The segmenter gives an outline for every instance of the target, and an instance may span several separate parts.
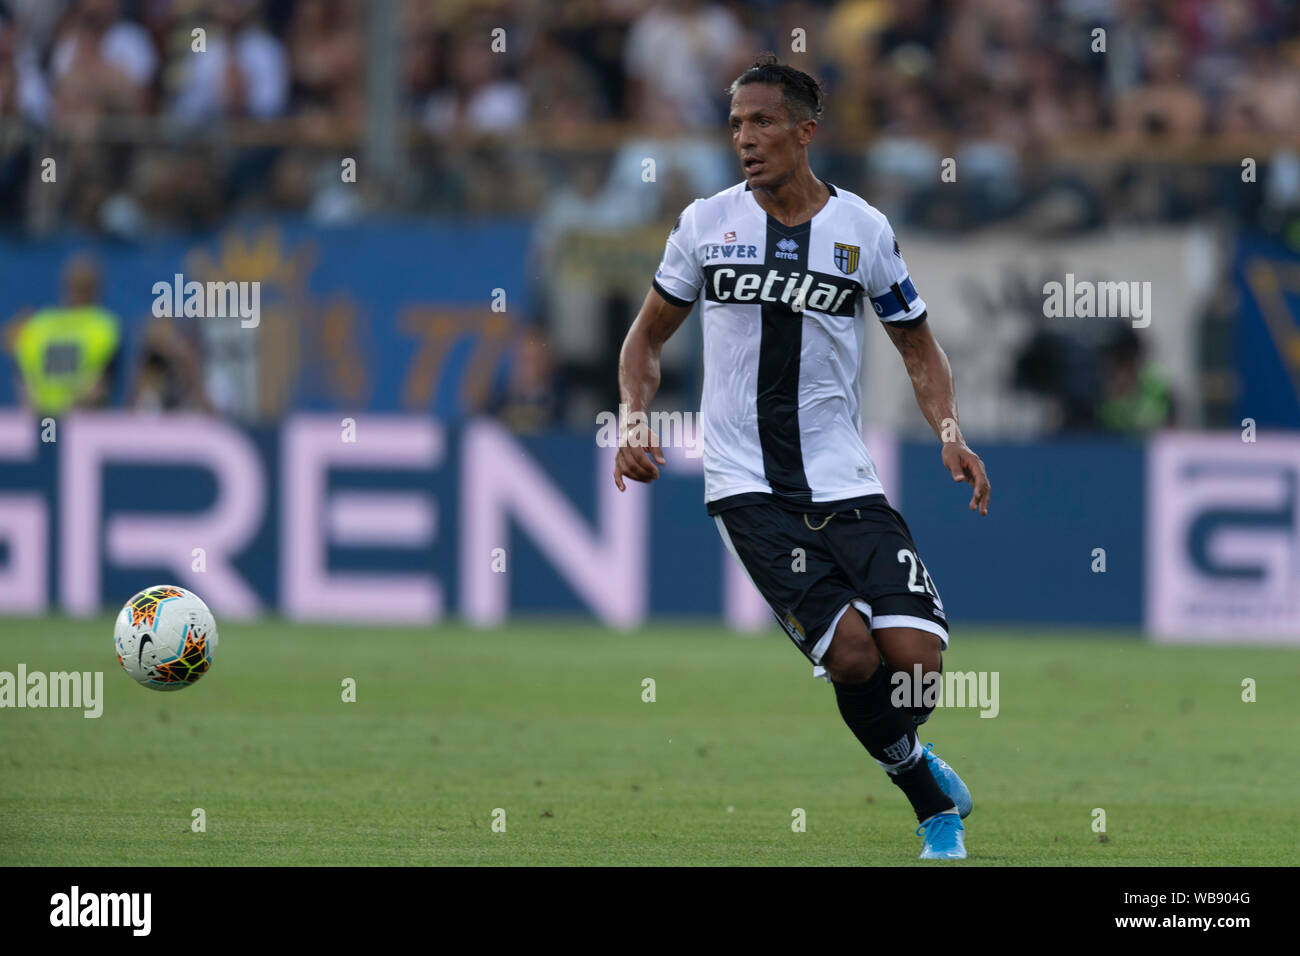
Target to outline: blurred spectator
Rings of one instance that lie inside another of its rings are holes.
[[[525,66],[524,82],[529,98],[529,113],[534,119],[543,120],[553,131],[573,129],[608,116],[608,105],[595,70],[569,51],[551,33],[542,33],[532,47]]]
[[[1286,62],[1279,44],[1275,43],[1253,50],[1249,69],[1233,75],[1226,84],[1230,91],[1224,109],[1224,124],[1240,136],[1262,134],[1272,136],[1289,134],[1300,128],[1300,75],[1295,64]]]
[[[64,306],[41,309],[19,326],[14,345],[15,356],[21,373],[26,401],[38,414],[57,416],[77,407],[94,407],[106,404],[117,379],[120,366],[120,324],[116,316],[98,305],[100,293],[100,274],[98,265],[92,259],[77,257],[67,264],[64,276]]]
[[[1104,350],[1104,366],[1103,395],[1097,413],[1098,422],[1104,429],[1128,433],[1138,433],[1172,425],[1175,417],[1174,399],[1169,381],[1159,367],[1146,359],[1144,341],[1130,328],[1124,328]]]
[[[26,214],[26,186],[31,173],[34,149],[26,127],[43,122],[48,108],[48,95],[41,75],[31,57],[24,56],[18,31],[15,25],[0,15],[0,225],[19,224]]]
[[[211,157],[199,149],[182,150],[151,150],[138,155],[122,187],[107,197],[98,210],[97,226],[108,234],[129,239],[141,239],[149,235],[202,230],[215,225],[223,211],[218,187],[220,176]]]
[[[127,405],[133,409],[152,412],[197,410],[211,413],[214,409],[203,387],[203,371],[197,350],[178,330],[170,318],[154,318],[147,327]]]
[[[531,326],[523,331],[515,349],[506,382],[489,400],[485,411],[503,422],[506,427],[518,434],[531,434],[543,431],[560,423],[565,415],[566,390],[555,374],[547,336],[539,326]]]
[[[637,137],[623,140],[614,157],[607,186],[609,194],[625,207],[630,218],[637,222],[651,221],[659,212],[662,196],[658,190],[646,188],[646,182],[669,182],[677,175],[686,183],[687,201],[700,196],[708,196],[733,184],[741,175],[734,154],[729,151],[726,141],[700,135],[692,137],[673,137],[659,138]],[[653,160],[653,179],[647,180],[647,159]],[[684,208],[684,204],[671,212],[674,217]]]
[[[262,27],[263,5],[259,0],[209,0],[207,7],[211,17],[207,32],[205,53],[189,53],[184,62],[185,76],[173,106],[175,117],[188,124],[198,124],[217,119],[246,117],[267,119],[284,113],[288,104],[289,64],[282,42]]]
[[[1118,125],[1120,134],[1132,140],[1148,138],[1169,138],[1185,142],[1204,132],[1207,112],[1203,99],[1184,78],[1188,73],[1183,49],[1178,36],[1171,30],[1160,30],[1152,38],[1145,52],[1146,81],[1122,98],[1118,110]]]
[[[558,269],[557,255],[565,235],[572,230],[612,232],[628,228],[635,220],[629,215],[627,205],[603,186],[605,175],[604,163],[597,157],[581,157],[567,165],[555,188],[549,192],[548,199],[534,222],[532,241],[533,268],[541,275],[551,274]]]
[[[52,53],[51,72],[56,84],[56,113],[62,119],[80,120],[99,117],[105,114],[142,112],[148,107],[148,94],[158,68],[159,59],[150,36],[139,24],[122,18],[119,0],[78,0],[72,15],[61,29]]]
[[[634,23],[627,39],[625,57],[633,119],[655,127],[697,129],[722,124],[725,86],[749,65],[757,51],[748,49],[741,25],[729,10],[716,4],[698,4],[692,0],[665,0],[653,3]]]
[[[9,13],[18,26],[25,39],[37,50],[44,51],[50,47],[58,25],[66,15],[71,5],[72,0],[0,0],[0,8],[7,7]]]
[[[505,75],[505,56],[492,51],[483,37],[461,36],[451,42],[449,82],[445,88],[434,93],[425,106],[423,122],[435,136],[453,137],[463,133],[500,133],[522,126],[527,118],[527,96],[518,82]]]
[[[292,83],[297,112],[322,117],[336,123],[342,121],[359,122],[364,106],[363,46],[364,34],[358,4],[352,0],[298,0],[290,29],[288,45],[292,64]]]
[[[8,19],[0,11],[0,119],[19,119],[42,125],[48,120],[50,108],[50,91],[40,67],[35,50],[28,46],[17,23]]]

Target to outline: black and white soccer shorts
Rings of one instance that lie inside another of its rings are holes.
[[[814,664],[814,676],[826,677],[821,663],[841,616],[852,606],[862,613],[872,630],[894,627],[914,628],[936,634],[945,650],[948,645],[947,620],[939,594],[919,555],[903,517],[889,505],[884,495],[873,495],[857,507],[830,513],[801,513],[766,501],[726,509],[713,516],[725,545],[738,560],[792,641]]]

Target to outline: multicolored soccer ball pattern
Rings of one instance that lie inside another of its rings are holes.
[[[170,691],[190,686],[205,674],[211,665],[219,640],[214,617],[203,601],[192,592],[176,586],[160,585],[142,590],[125,603],[115,622],[114,641],[118,660],[127,674],[144,686],[157,690]]]

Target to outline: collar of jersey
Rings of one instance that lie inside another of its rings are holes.
[[[830,208],[831,204],[830,200],[837,198],[837,189],[827,181],[820,181],[827,187],[829,195],[827,203],[807,221],[791,226],[786,226],[761,207],[753,196],[750,184],[746,182],[744,191],[750,194],[749,198],[759,212],[765,216],[769,227],[785,234],[791,234],[806,228]]]

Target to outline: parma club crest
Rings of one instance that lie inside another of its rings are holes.
[[[806,634],[801,624],[794,615],[792,611],[787,611],[787,613],[782,621],[782,625],[792,639],[799,643],[806,642]]]
[[[851,275],[858,269],[860,255],[860,247],[836,242],[834,246],[834,262],[837,268],[845,274]]]

